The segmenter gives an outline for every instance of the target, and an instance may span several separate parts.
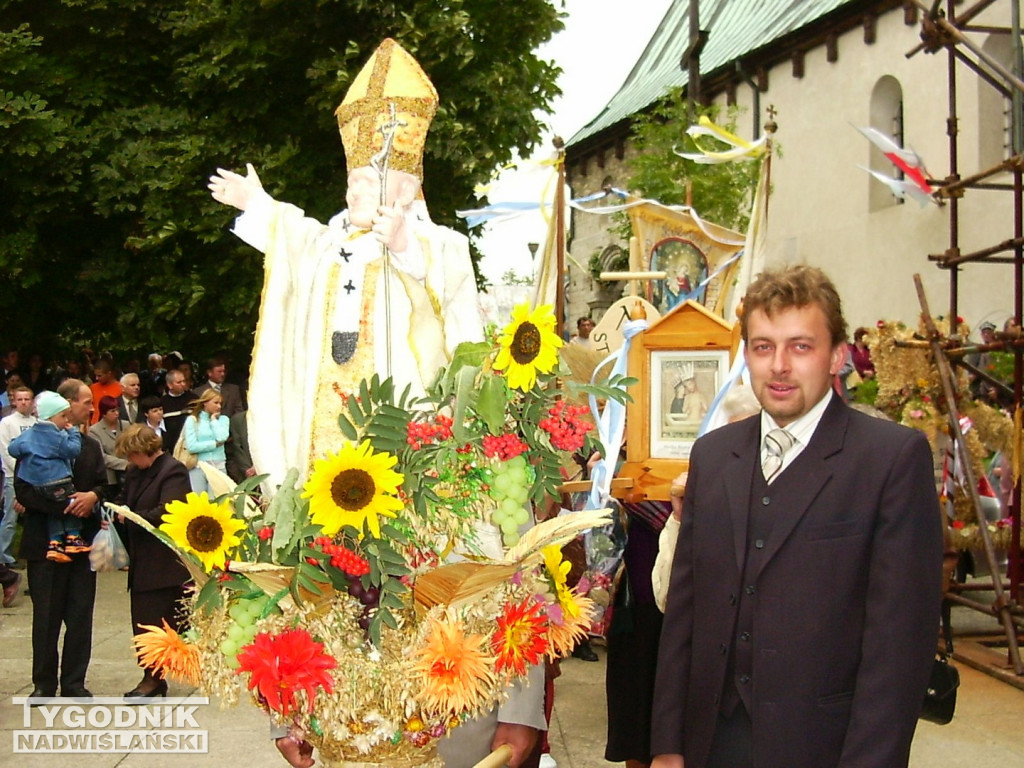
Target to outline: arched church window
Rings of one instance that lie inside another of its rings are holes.
[[[899,146],[904,146],[904,120],[902,87],[896,78],[886,75],[879,79],[872,90],[870,106],[870,125],[890,138]],[[903,202],[895,197],[887,187],[874,178],[869,177],[869,209],[873,211]],[[902,179],[903,173],[887,159],[877,147],[870,145],[869,166],[872,170],[895,179]]]

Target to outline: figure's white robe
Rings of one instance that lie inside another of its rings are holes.
[[[484,338],[466,237],[432,223],[419,203],[406,216],[411,244],[403,255],[389,254],[389,284],[385,287],[382,246],[372,234],[350,226],[346,212],[336,215],[327,226],[305,215],[300,209],[262,195],[236,221],[235,234],[265,253],[265,277],[250,373],[248,419],[250,447],[256,470],[270,475],[266,488],[277,488],[289,468],[298,467],[302,481],[316,459],[340,448],[344,440],[336,419],[342,407],[342,395],[358,391],[360,382],[376,372],[384,379],[390,372],[399,393],[409,384],[414,395],[421,394],[460,342]],[[332,357],[331,340],[335,331],[359,333],[354,356],[340,365]],[[385,343],[389,318],[391,346]],[[384,300],[389,293],[390,312]]]

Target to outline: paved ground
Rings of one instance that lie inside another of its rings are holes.
[[[1024,692],[961,664],[962,683],[956,719],[947,727],[921,723],[913,750],[911,768],[976,768],[980,766],[1024,766],[1024,739],[1019,728],[1024,712]],[[200,727],[209,731],[208,755],[74,755],[75,768],[176,768],[235,765],[244,761],[247,768],[282,768],[283,764],[267,736],[265,716],[249,704],[223,711],[215,703],[199,709],[195,717]],[[563,662],[552,723],[552,754],[561,768],[602,768],[611,765],[603,760],[605,713],[603,648],[597,647],[601,662],[588,663],[572,659]],[[11,704],[11,697],[29,695],[31,603],[23,596],[13,608],[0,610],[0,765],[22,768],[55,768],[68,762],[67,755],[13,755],[13,730],[22,728],[22,707]],[[130,634],[124,573],[100,574],[94,633],[94,652],[87,683],[95,695],[116,696],[133,687],[140,677],[130,650]],[[194,692],[172,684],[171,695],[186,696]],[[964,612],[954,619],[954,627],[973,622]],[[42,715],[35,713],[32,727],[43,727]]]

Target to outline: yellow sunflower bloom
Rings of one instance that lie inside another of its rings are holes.
[[[495,370],[507,370],[506,375],[509,387],[526,391],[535,387],[537,372],[550,373],[558,364],[557,349],[564,344],[555,332],[556,321],[550,304],[539,306],[531,312],[528,304],[523,303],[514,309],[511,323],[505,327],[499,340],[500,348],[493,366]]]
[[[394,518],[404,503],[396,497],[405,476],[391,469],[398,461],[392,454],[374,452],[367,440],[357,446],[348,442],[337,454],[316,461],[313,473],[305,484],[302,497],[310,499],[310,514],[313,523],[321,525],[324,535],[332,536],[347,524],[362,532],[365,522],[374,536],[380,538],[380,516]]]
[[[174,501],[167,504],[160,529],[167,533],[179,547],[196,555],[200,560],[205,570],[209,572],[215,567],[223,567],[225,562],[240,543],[239,532],[245,529],[245,523],[233,517],[231,505],[226,502],[216,504],[211,502],[206,492],[198,495],[193,492],[187,494],[186,501]]]

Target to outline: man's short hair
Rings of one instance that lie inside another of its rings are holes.
[[[101,358],[94,363],[93,370],[97,373],[108,372],[112,370],[112,366],[110,362],[106,360]]]
[[[82,388],[87,388],[83,381],[75,378],[68,378],[58,386],[57,393],[66,399],[70,402],[78,402]]]
[[[834,285],[821,269],[805,265],[797,265],[763,272],[749,286],[743,301],[743,311],[741,317],[742,338],[748,342],[748,319],[754,311],[761,310],[770,318],[780,311],[816,305],[824,312],[834,347],[847,339],[847,324],[842,314],[841,299]]]
[[[121,377],[120,382],[121,386],[127,386],[134,378],[134,383],[138,384],[140,381],[138,374],[134,373],[126,373]]]
[[[163,444],[162,438],[158,436],[152,428],[144,424],[132,424],[124,430],[115,443],[115,453],[120,457],[124,458],[133,453],[139,453],[147,455],[153,455],[162,450]]]
[[[221,366],[226,366],[226,358],[218,355],[211,358],[207,361],[206,371],[209,371],[216,367]]]
[[[179,376],[183,381],[185,378],[185,374],[177,368],[168,369],[165,375],[165,381],[172,379],[176,380]]]
[[[16,394],[20,392],[26,392],[29,394],[34,396],[34,392],[31,388],[27,386],[22,385],[14,388],[11,394]]]

